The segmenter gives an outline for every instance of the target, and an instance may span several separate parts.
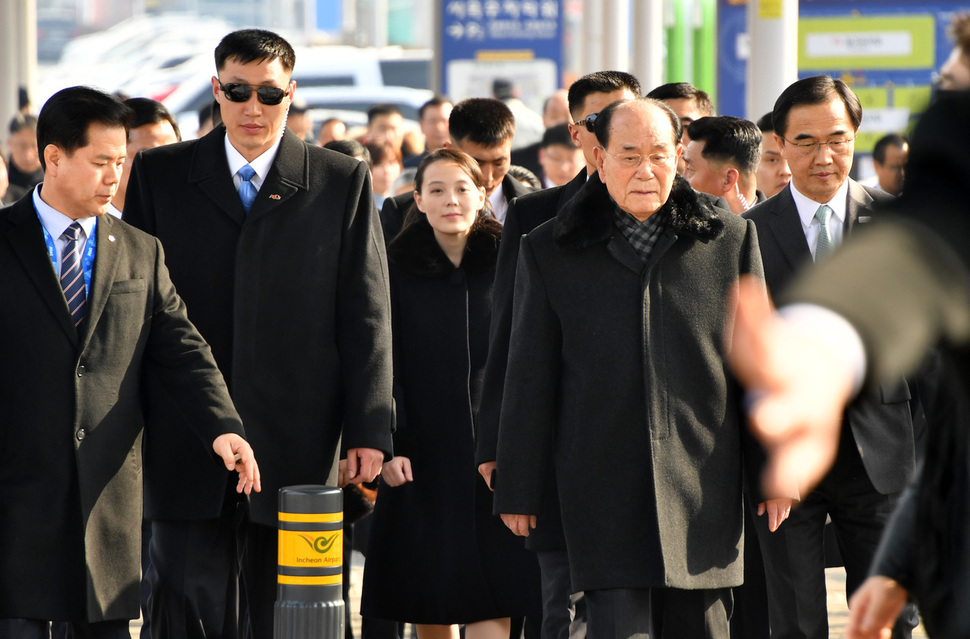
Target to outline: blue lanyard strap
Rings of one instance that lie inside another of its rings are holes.
[[[82,258],[82,268],[84,276],[86,295],[90,293],[91,277],[93,270],[93,265],[96,249],[96,236],[97,220],[91,234],[87,239],[85,249]],[[41,221],[41,226],[44,233],[45,242],[55,273],[58,274],[57,254],[54,241],[48,230]]]

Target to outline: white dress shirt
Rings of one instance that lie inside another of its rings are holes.
[[[817,242],[820,231],[820,223],[815,217],[817,210],[823,204],[810,199],[798,191],[792,182],[790,188],[810,251],[814,260]],[[846,219],[848,188],[848,179],[841,186],[832,199],[824,203],[832,209],[833,214],[829,222],[829,228],[832,245],[836,247],[841,244],[843,237],[843,230]]]
[[[78,255],[83,256],[88,238],[93,234],[97,223],[97,218],[93,216],[85,217],[75,220],[58,211],[45,202],[41,198],[42,182],[33,192],[33,203],[43,226],[53,240],[56,253],[56,258],[52,264],[56,274],[60,277],[60,267],[63,254],[67,241],[62,236],[65,230],[76,221],[81,226],[82,232],[79,237],[77,249]]]
[[[238,191],[243,179],[238,174],[239,169],[248,164],[256,172],[250,181],[258,192],[269,172],[279,148],[282,138],[277,139],[273,146],[268,149],[250,163],[232,145],[227,136],[225,138],[225,146],[228,163],[235,189]]]

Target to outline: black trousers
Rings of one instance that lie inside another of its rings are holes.
[[[150,548],[151,563],[147,577],[150,584],[149,608],[152,637],[158,639],[241,639],[245,636],[240,620],[245,618],[242,594],[239,587],[240,537],[244,504],[229,503],[221,518],[183,521],[153,520]]]
[[[641,589],[607,589],[586,591],[588,622],[588,638],[593,639],[730,639],[730,619],[733,608],[732,588],[696,590],[684,590],[669,588],[645,588]]]
[[[586,635],[586,602],[582,592],[572,593],[568,554],[565,550],[545,550],[536,552],[540,570],[542,597],[542,606],[541,639],[583,639]]]
[[[898,494],[882,495],[872,486],[850,433],[843,436],[835,465],[815,490],[793,509],[789,518],[774,533],[768,532],[766,518],[758,518],[756,525],[765,567],[772,639],[827,639],[829,635],[825,574],[824,529],[827,515],[831,518],[836,539],[846,570],[846,594],[849,598],[866,578],[884,528],[898,501]],[[908,638],[918,621],[914,606],[908,605],[899,618],[893,632],[894,639]]]
[[[95,623],[77,622],[54,622],[56,634],[67,639],[130,639],[129,626],[128,620]],[[15,618],[0,619],[0,639],[51,639],[51,622],[42,620]]]

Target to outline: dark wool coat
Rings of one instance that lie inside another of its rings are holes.
[[[763,275],[754,225],[703,202],[684,180],[677,177],[666,206],[670,219],[646,266],[614,224],[612,201],[603,182],[591,179],[554,220],[534,230],[522,242],[516,277],[514,316],[497,454],[500,477],[495,496],[497,513],[537,514],[542,504],[542,490],[546,469],[553,463],[557,478],[574,589],[672,587],[688,589],[734,587],[742,582],[742,439],[746,440],[739,405],[741,394],[726,371],[722,353],[726,334],[725,306],[739,274]]]
[[[395,391],[399,419],[394,444],[396,454],[411,458],[414,481],[398,487],[379,486],[365,568],[361,608],[363,615],[419,623],[449,624],[523,615],[538,607],[538,574],[535,558],[492,512],[492,499],[474,464],[473,421],[478,408],[483,370],[487,354],[493,278],[498,246],[498,234],[485,230],[473,231],[460,267],[455,269],[438,245],[424,215],[389,245],[395,353]]]
[[[95,622],[138,618],[141,568],[143,382],[146,372],[154,372],[192,428],[175,443],[199,456],[225,486],[229,474],[212,452],[211,443],[221,432],[243,432],[209,348],[190,321],[169,277],[159,241],[106,214],[98,220],[95,233],[97,248],[81,333],[75,329],[45,245],[43,230],[29,194],[0,213],[0,474],[0,617]]]
[[[193,320],[210,345],[245,425],[260,466],[263,491],[250,496],[250,520],[268,526],[277,526],[279,487],[301,484],[326,484],[338,448],[368,447],[390,452],[392,397],[389,293],[385,254],[366,165],[339,153],[308,145],[287,130],[251,211],[246,215],[234,186],[225,151],[225,128],[221,127],[200,139],[141,152],[133,165],[125,207],[125,220],[157,236],[166,250],[168,267]],[[149,379],[151,409],[146,430],[146,515],[152,519],[216,518],[220,515],[226,490],[226,478],[208,471],[207,461],[169,434],[190,432],[164,388]]]

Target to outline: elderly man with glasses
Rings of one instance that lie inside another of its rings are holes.
[[[881,533],[916,463],[915,437],[910,388],[904,379],[875,390],[860,395],[845,411],[838,454],[834,467],[813,492],[801,496],[801,502],[783,523],[779,512],[788,513],[789,501],[768,502],[757,526],[765,563],[772,637],[826,638],[828,633],[824,568],[823,527],[830,516],[847,573],[847,595],[851,595],[867,576]],[[850,233],[870,219],[876,207],[894,199],[880,190],[863,186],[849,178],[856,135],[863,115],[858,97],[841,81],[823,75],[796,81],[781,94],[773,109],[774,136],[793,175],[788,187],[744,215],[756,224],[769,292],[774,299],[783,293],[799,268],[822,260]],[[899,619],[893,637],[909,637],[918,620],[912,608]]]
[[[551,467],[557,479],[573,589],[586,592],[589,637],[730,637],[729,620],[733,605],[731,588],[741,583],[743,562],[742,457],[746,450],[739,392],[727,375],[723,357],[725,305],[740,274],[763,274],[754,225],[704,201],[675,170],[682,151],[680,118],[663,102],[642,98],[616,102],[600,110],[595,122],[595,173],[553,220],[522,238],[516,277],[509,356],[499,429],[495,507],[513,532],[528,536],[542,512],[543,492]]]

